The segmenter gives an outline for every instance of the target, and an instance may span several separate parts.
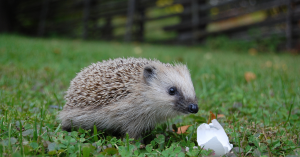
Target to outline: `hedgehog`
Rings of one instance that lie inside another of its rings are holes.
[[[117,132],[121,135],[128,133],[130,138],[138,139],[142,137],[142,133],[153,129],[156,125],[176,116],[198,112],[197,100],[194,88],[189,71],[186,65],[178,63],[172,64],[159,62],[161,61],[141,58],[118,58],[113,60],[111,59],[93,64],[81,70],[71,82],[70,86],[65,95],[66,103],[59,115],[62,125],[63,130],[69,131],[73,128],[92,129],[96,126],[98,130],[108,130],[113,132]]]

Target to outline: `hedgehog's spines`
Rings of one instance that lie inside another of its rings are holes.
[[[86,97],[86,100],[84,102],[75,104],[69,103],[67,104],[71,106],[90,105],[104,105],[108,103],[126,96],[128,92],[128,84],[139,82],[135,78],[140,72],[141,67],[148,63],[153,62],[152,60],[129,58],[127,59],[119,58],[114,60],[108,59],[110,60],[99,62],[81,70],[81,72],[77,74],[77,76],[72,82],[73,86],[78,89],[70,88],[67,94],[66,99],[70,98],[72,97],[76,99],[76,94],[81,95],[87,96],[92,95],[92,97]],[[106,89],[99,92],[91,92],[96,89],[91,90],[91,86],[97,84],[97,82],[102,82],[99,87],[100,89],[102,88]],[[108,100],[98,101],[94,99],[97,97],[108,99],[115,99],[113,100]],[[80,93],[81,90],[88,92],[89,93]],[[117,74],[121,70],[123,75]],[[123,90],[115,90],[115,88],[120,88]],[[79,96],[77,101],[82,101]],[[74,96],[67,96],[71,94]],[[127,75],[124,75],[125,73],[126,71]],[[114,79],[114,82],[110,81]],[[75,95],[73,94],[75,89]]]

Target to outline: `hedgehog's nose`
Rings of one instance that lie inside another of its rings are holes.
[[[190,104],[188,109],[190,113],[197,113],[198,111],[198,105],[196,104]]]

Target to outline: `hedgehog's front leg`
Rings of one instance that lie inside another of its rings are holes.
[[[134,138],[136,140],[141,140],[142,138],[141,134],[142,136],[142,131],[139,130],[135,124],[130,124],[132,125],[127,126],[125,130],[127,130],[124,132],[128,133],[128,134],[130,138]]]

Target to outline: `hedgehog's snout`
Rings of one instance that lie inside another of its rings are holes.
[[[190,104],[188,107],[188,111],[191,113],[197,113],[198,111],[198,105],[196,104]]]

